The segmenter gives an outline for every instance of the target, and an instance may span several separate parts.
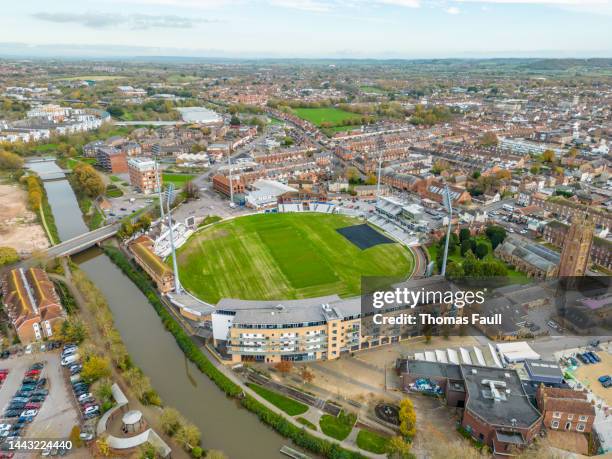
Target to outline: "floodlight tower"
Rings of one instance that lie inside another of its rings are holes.
[[[163,222],[164,218],[164,209],[162,191],[162,186],[160,176],[160,171],[159,167],[158,158],[156,154],[154,159],[155,163],[156,183],[157,190],[159,199],[160,209],[160,222],[164,223]]]
[[[382,152],[379,156],[378,163],[377,186],[376,194],[377,200],[380,198],[380,189],[381,179],[382,159]]]
[[[172,220],[171,213],[171,200],[174,193],[174,186],[171,182],[168,186],[167,205],[168,209],[167,214],[171,247],[171,251],[173,260],[174,282],[175,286],[175,293],[177,294],[181,293],[182,289],[179,278],[177,259],[175,249]]]
[[[232,173],[231,154],[229,150],[228,151],[228,159],[229,175],[230,195],[230,205],[232,205],[234,201],[233,200],[233,186]]]
[[[443,261],[441,271],[441,275],[445,276],[448,255],[449,243],[451,232],[452,210],[452,201],[449,189],[446,183],[443,192],[443,200],[444,206],[448,213],[448,226],[443,257]]]

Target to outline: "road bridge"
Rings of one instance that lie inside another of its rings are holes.
[[[55,258],[73,255],[83,251],[95,245],[104,240],[114,236],[118,231],[120,227],[120,223],[114,223],[91,231],[62,242],[47,249],[45,254],[50,258]]]

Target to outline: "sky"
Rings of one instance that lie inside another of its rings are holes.
[[[511,57],[612,57],[612,0],[52,0],[24,0],[19,2],[4,0],[1,4],[0,55],[83,56],[165,56],[307,58],[382,58]]]

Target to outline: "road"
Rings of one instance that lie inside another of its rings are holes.
[[[110,237],[116,234],[120,225],[119,223],[114,223],[78,236],[51,247],[45,251],[49,258],[56,258],[77,253],[96,244],[97,243]]]

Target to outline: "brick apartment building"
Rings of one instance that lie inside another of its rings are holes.
[[[31,342],[53,337],[60,325],[64,322],[66,315],[52,283],[45,272],[37,267],[28,269],[18,268],[7,272],[3,280],[2,290],[4,303],[10,320],[22,343],[26,344]]]
[[[155,254],[153,250],[153,240],[147,236],[143,235],[138,238],[129,244],[129,248],[134,256],[135,260],[152,279],[156,283],[158,290],[162,293],[171,292],[174,288],[174,275],[170,267],[162,261],[160,257]]]
[[[218,174],[213,177],[213,189],[218,192],[219,192],[228,197],[231,195],[232,191],[234,195],[245,193],[245,185],[243,181],[240,177],[232,177],[232,186],[230,191],[230,182],[229,178],[223,175]]]
[[[155,192],[157,189],[157,172],[158,170],[156,162],[150,159],[144,158],[132,158],[128,160],[128,168],[130,183],[133,186],[141,193],[148,194]]]
[[[121,173],[127,173],[128,169],[127,156],[125,152],[111,147],[101,147],[96,150],[97,165],[103,170],[108,173],[118,174]]]
[[[570,389],[555,388],[540,386],[537,391],[537,402],[539,407],[543,414],[543,424],[547,429],[586,433],[590,433],[595,419],[595,410],[592,404],[587,400],[587,393]]]

